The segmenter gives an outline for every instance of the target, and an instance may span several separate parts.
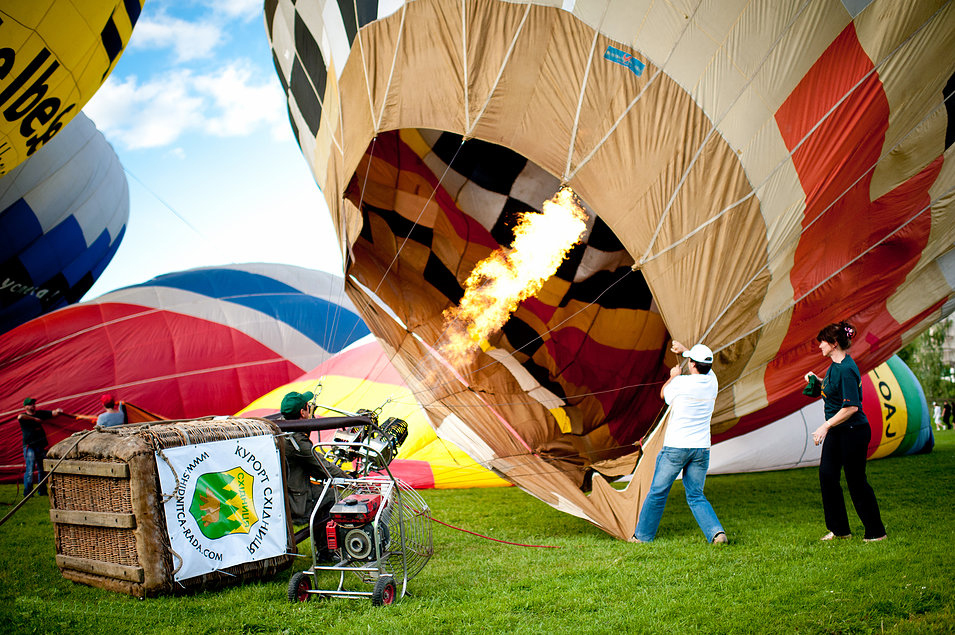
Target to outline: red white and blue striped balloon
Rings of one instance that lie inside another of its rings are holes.
[[[70,413],[93,414],[101,410],[99,396],[105,392],[170,419],[232,414],[265,393],[298,377],[350,343],[370,333],[343,292],[343,279],[324,272],[277,264],[246,264],[194,269],[160,276],[142,284],[111,292],[96,299],[60,309],[0,335],[0,480],[16,477],[15,465],[22,463],[20,432],[16,419],[24,397],[35,397],[43,409],[62,408]],[[50,444],[89,424],[64,419],[46,427]]]

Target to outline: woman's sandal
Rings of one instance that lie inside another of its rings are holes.
[[[819,540],[824,541],[830,541],[836,539],[849,539],[852,537],[851,533],[846,535],[837,535],[830,531]]]

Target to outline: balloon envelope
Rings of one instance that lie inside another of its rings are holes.
[[[82,3],[53,0],[15,0],[0,7],[0,42],[4,43],[0,53],[0,121],[0,177],[10,171],[52,140],[75,117],[112,71],[127,43],[142,10],[143,0],[86,0]]]
[[[297,377],[368,332],[345,295],[341,278],[319,271],[274,264],[247,264],[194,269],[160,276],[145,283],[108,293],[90,302],[69,306],[31,321],[0,337],[0,467],[0,478],[13,479],[22,468],[20,433],[16,418],[25,397],[35,397],[43,409],[61,408],[72,413],[93,414],[101,411],[99,396],[104,392],[171,419],[230,414],[262,394]],[[47,425],[47,434],[51,445],[72,430]]]
[[[290,120],[347,250],[348,293],[437,424],[467,427],[494,455],[488,464],[529,492],[622,538],[632,534],[642,495],[615,492],[602,477],[653,468],[650,445],[635,446],[660,419],[659,390],[669,338],[711,346],[721,387],[713,421],[713,433],[741,435],[799,409],[802,377],[818,360],[813,337],[827,323],[848,318],[860,332],[852,354],[865,373],[951,310],[955,278],[952,147],[955,135],[945,98],[955,87],[955,6],[947,2],[900,3],[889,0],[856,3],[746,2],[680,4],[583,0],[572,3],[501,1],[454,3],[440,0],[376,3],[343,9],[334,1],[267,3],[266,23],[277,71],[288,96]],[[451,369],[435,354],[444,330],[442,312],[460,301],[464,281],[477,262],[510,240],[516,213],[536,210],[563,183],[578,192],[590,213],[589,232],[535,298],[524,302],[468,368]],[[767,422],[753,415],[777,403],[784,409]],[[595,472],[592,496],[582,492]]]
[[[417,401],[413,393],[393,366],[379,343],[373,339],[364,343],[356,343],[295,380],[264,395],[239,412],[237,416],[268,416],[278,412],[283,397],[289,392],[313,392],[317,403],[347,412],[382,409],[377,416],[382,424],[388,417],[398,417],[409,424],[408,436],[389,467],[392,474],[415,489],[435,488],[439,489],[508,486],[507,482],[496,476],[462,451],[451,441],[437,437],[426,412]],[[340,416],[336,411],[318,409],[315,416]],[[333,436],[330,432],[325,438]]]
[[[863,412],[867,415],[872,433],[868,453],[869,459],[930,452],[935,445],[926,398],[919,381],[903,361],[896,355],[866,374],[862,381]],[[716,438],[712,448],[709,473],[731,473],[774,470],[819,465],[822,446],[813,445],[812,433],[825,419],[822,400],[818,398],[797,411],[745,434],[725,439]],[[803,397],[804,403],[811,400]]]
[[[0,303],[0,333],[45,313],[78,301],[89,289],[113,257],[123,237],[129,214],[129,196],[126,178],[118,158],[112,148],[90,120],[81,112],[52,142],[0,179]]]

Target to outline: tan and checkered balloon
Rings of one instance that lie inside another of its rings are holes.
[[[712,347],[721,388],[713,423],[714,442],[741,435],[804,407],[802,376],[824,365],[814,349],[814,336],[825,323],[848,318],[860,332],[851,353],[865,373],[951,310],[955,277],[952,153],[955,76],[955,3],[948,1],[729,0],[725,2],[629,0],[439,0],[343,2],[320,0],[268,0],[265,7],[266,27],[297,140],[327,200],[345,258],[349,294],[439,428],[481,447],[482,462],[541,499],[621,537],[631,535],[659,440],[662,406],[659,396],[670,338]],[[588,217],[583,238],[535,295],[524,300],[466,368],[453,368],[438,352],[443,312],[459,303],[474,265],[512,240],[517,218],[539,209],[564,184],[579,194]],[[634,473],[626,491],[611,489],[607,479]]]

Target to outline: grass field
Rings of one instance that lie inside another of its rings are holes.
[[[556,545],[559,549],[525,548],[493,542],[434,524],[435,556],[409,587],[413,595],[387,607],[373,607],[368,600],[320,599],[293,605],[285,599],[290,570],[254,584],[213,592],[140,600],[65,581],[55,567],[53,535],[46,498],[34,498],[0,530],[0,632],[75,633],[460,633],[535,632],[620,633],[955,633],[955,431],[938,432],[933,454],[880,460],[869,463],[869,476],[880,502],[890,539],[880,543],[862,543],[858,519],[850,512],[857,538],[825,544],[817,540],[824,532],[816,468],[780,472],[709,477],[706,491],[730,537],[730,545],[718,548],[703,541],[676,483],[656,541],[642,546],[615,540],[585,522],[559,512],[516,489],[423,491],[436,519],[511,542]],[[16,486],[0,486],[0,502],[15,502]],[[303,557],[294,568],[305,568],[309,562]]]

